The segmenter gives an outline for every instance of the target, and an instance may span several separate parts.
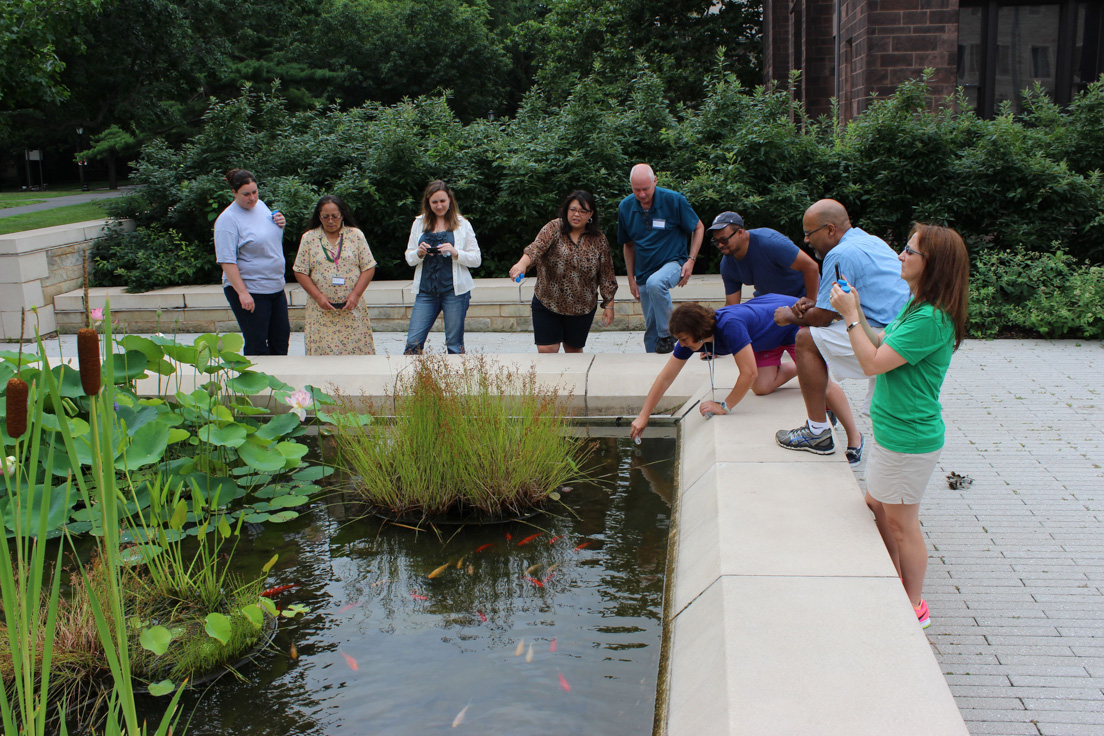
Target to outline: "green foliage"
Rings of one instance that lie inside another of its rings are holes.
[[[498,518],[518,514],[545,503],[549,496],[579,474],[578,463],[590,450],[583,440],[565,435],[567,406],[555,390],[538,388],[534,371],[524,375],[514,369],[498,366],[482,357],[465,356],[459,366],[440,355],[418,357],[405,376],[400,375],[393,404],[394,420],[375,421],[366,427],[361,415],[345,401],[344,411],[333,414],[334,432],[341,460],[355,479],[355,490],[372,505],[415,520],[444,518]],[[372,413],[379,417],[393,409],[389,402]]]
[[[1058,248],[1052,253],[1032,253],[1019,248],[1009,251],[988,250],[979,256],[971,278],[969,327],[971,334],[981,337],[1028,334],[1057,338],[1069,337],[1104,338],[1104,314],[1099,306],[1104,303],[1104,266],[1077,263],[1074,258]]]
[[[131,290],[149,290],[182,283],[207,283],[216,281],[222,271],[211,256],[210,248],[185,239],[175,230],[162,231],[156,226],[128,232],[116,225],[105,236],[96,242],[93,249],[91,278],[96,283],[127,283]]]

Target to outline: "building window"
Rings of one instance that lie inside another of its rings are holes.
[[[1068,104],[1073,96],[1099,77],[1104,66],[1100,43],[1104,0],[1061,0],[1057,2],[1025,2],[1021,0],[962,0],[959,11],[958,84],[965,89],[966,98],[983,117],[991,117],[1006,102],[1016,114],[1023,111],[1023,92],[1039,84],[1060,104]]]

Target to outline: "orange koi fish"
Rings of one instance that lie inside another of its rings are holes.
[[[515,650],[515,656],[521,656],[524,650],[524,637],[519,642]]]
[[[494,546],[494,543],[486,543],[479,546],[473,551],[476,553],[483,551],[489,548]],[[506,536],[509,538],[509,535]]]
[[[437,577],[444,573],[447,569],[451,567],[452,563],[449,561],[434,570],[427,575],[428,579],[432,579]]]
[[[553,572],[549,572],[541,581],[543,583],[547,583],[549,579],[553,576]]]
[[[539,580],[531,577],[525,576],[524,578],[536,586],[540,588],[544,587],[543,583]]]
[[[562,537],[560,536],[554,536],[548,541],[549,545],[552,545]]]
[[[296,582],[292,584],[282,585],[267,589],[260,594],[263,597],[271,598],[298,585]]]
[[[359,605],[359,601],[353,601],[344,606],[337,611],[338,614],[342,614],[351,610]]]
[[[526,656],[526,663],[532,662],[534,655],[533,643],[530,643]]]
[[[470,562],[467,566],[466,571],[469,576],[473,574],[474,570],[473,566]]]
[[[557,670],[558,674],[560,687],[567,692],[571,692],[571,686],[561,672]]]
[[[297,647],[293,641],[290,646],[289,655],[292,660],[298,660],[298,654]]]
[[[538,563],[533,565],[526,569],[525,574],[530,575],[537,569],[543,566],[543,563]]]
[[[354,672],[359,670],[359,666],[357,662],[354,658],[349,655],[345,654],[344,652],[340,652],[350,669],[354,671]]]
[[[550,643],[549,648],[550,653],[555,653],[557,649],[557,640],[554,636]]]
[[[537,533],[526,537],[518,542],[518,546],[522,546],[536,538],[540,536],[543,533]]]
[[[488,619],[486,615],[482,612],[477,610],[476,612],[479,617],[481,621],[481,622],[486,623]]]
[[[464,557],[462,556],[458,561],[456,565],[456,569],[462,569],[463,561],[464,561]]]
[[[411,591],[410,596],[415,600],[423,601],[427,601],[429,597],[419,594],[415,591]]]
[[[508,532],[506,532],[505,537],[507,541],[508,542],[512,540],[512,535]]]
[[[590,546],[593,542],[592,540],[588,540],[581,543],[575,547],[575,550],[581,550]]]

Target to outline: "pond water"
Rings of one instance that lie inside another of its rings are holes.
[[[363,509],[336,499],[320,502],[294,522],[269,526],[240,544],[234,561],[245,570],[258,570],[274,552],[281,555],[267,585],[298,584],[276,598],[282,606],[297,602],[311,607],[311,613],[282,625],[270,650],[242,669],[243,681],[229,676],[183,697],[188,734],[424,734],[468,732],[486,734],[561,733],[651,734],[662,633],[662,608],[675,448],[674,438],[647,438],[639,449],[623,438],[602,438],[588,470],[606,479],[605,485],[578,484],[562,496],[567,508],[509,524],[442,528],[442,538],[359,516]],[[150,722],[157,718],[158,705],[149,705]],[[447,564],[432,580],[426,576]]]

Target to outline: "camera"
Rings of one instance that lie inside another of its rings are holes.
[[[431,254],[435,255],[439,254],[440,250],[440,244],[434,244],[426,243],[426,251],[427,255]]]

